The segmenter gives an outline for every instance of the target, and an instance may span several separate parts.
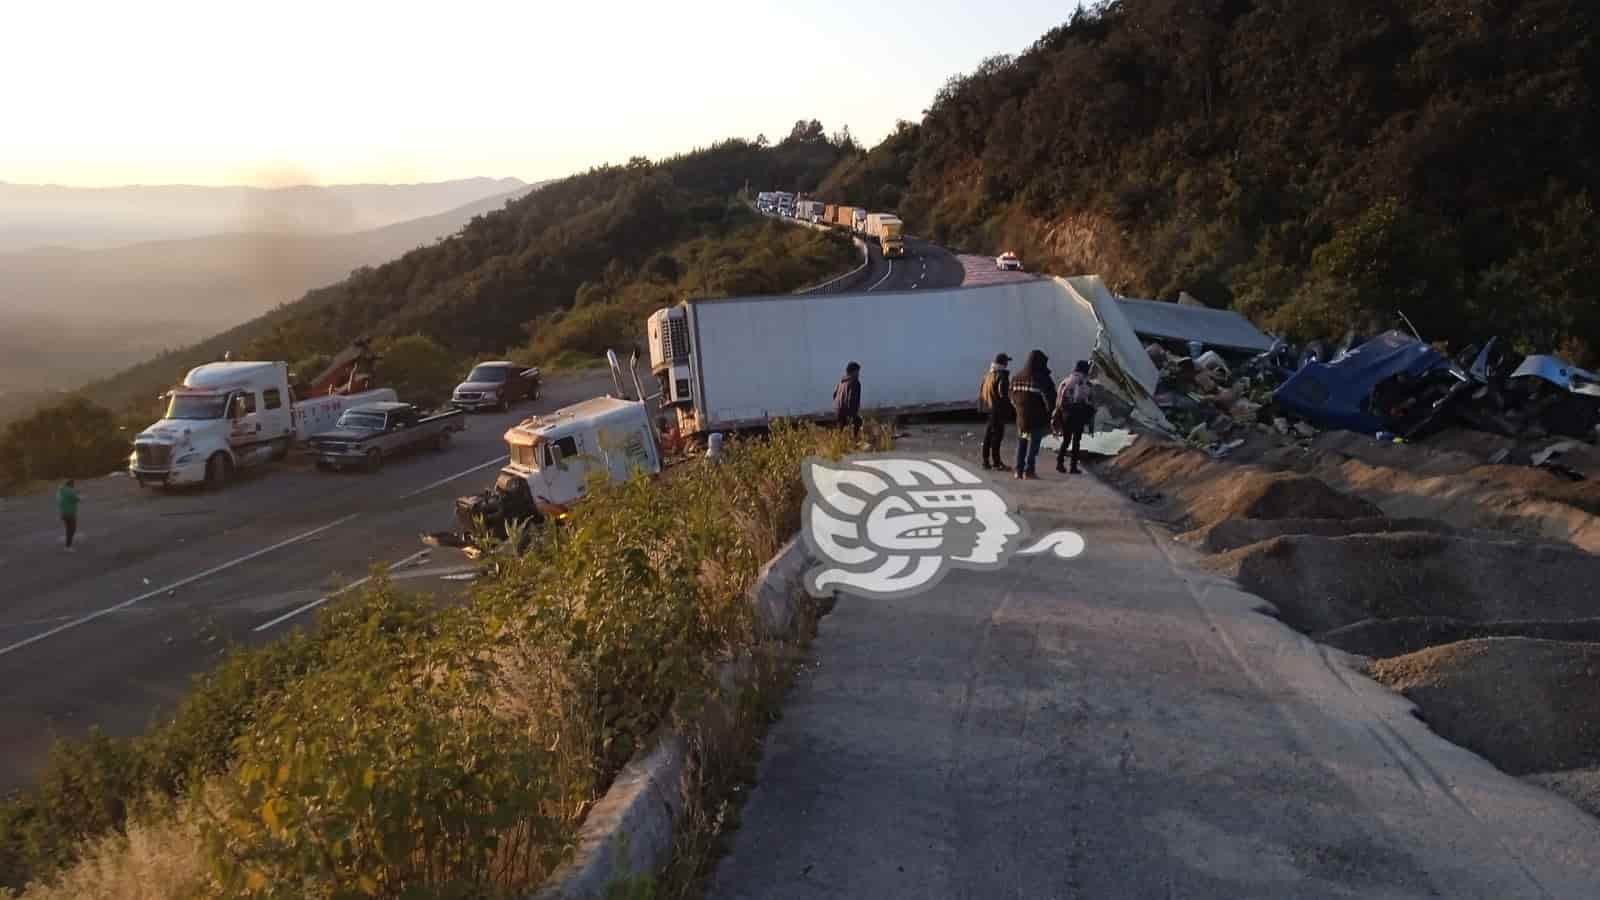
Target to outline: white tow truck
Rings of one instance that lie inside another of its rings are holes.
[[[345,389],[299,399],[291,386],[287,362],[230,361],[201,365],[189,371],[180,385],[167,392],[165,415],[135,438],[128,471],[141,485],[167,486],[204,483],[221,487],[235,471],[283,458],[295,444],[335,427],[343,412],[355,406],[397,400],[393,389],[351,390],[356,383],[353,361],[344,363],[351,373]]]

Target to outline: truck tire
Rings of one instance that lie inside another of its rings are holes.
[[[442,431],[435,439],[433,449],[441,452],[447,450],[451,441],[451,433],[448,431]]]
[[[511,406],[509,398],[502,397],[496,407],[497,411],[503,413],[507,412]]]
[[[217,452],[208,459],[206,469],[206,484],[214,489],[223,487],[231,478],[233,466],[231,461],[225,453]]]
[[[288,438],[282,438],[272,442],[272,459],[279,462],[288,456],[290,449],[290,442]]]
[[[375,448],[368,451],[366,455],[366,467],[369,472],[376,472],[381,469],[383,462],[383,455],[380,449]]]

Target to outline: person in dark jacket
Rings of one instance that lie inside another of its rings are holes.
[[[1015,411],[1019,437],[1016,466],[1014,476],[1019,479],[1036,479],[1035,465],[1043,437],[1049,433],[1051,416],[1055,401],[1055,387],[1048,365],[1048,358],[1040,349],[1031,350],[1022,369],[1010,381],[1010,396]]]
[[[989,470],[1012,471],[1002,462],[1001,447],[1006,427],[1016,416],[1010,397],[1009,355],[1000,352],[981,381],[979,401],[980,410],[986,413],[988,418],[982,446],[983,468]]]
[[[841,428],[847,425],[852,426],[854,436],[858,438],[862,421],[859,413],[861,402],[861,387],[859,376],[861,366],[858,362],[852,361],[847,364],[844,375],[836,387],[833,397],[836,415],[836,425]]]
[[[1089,380],[1090,364],[1085,360],[1078,360],[1074,372],[1062,381],[1057,404],[1057,411],[1062,423],[1061,442],[1057,451],[1056,468],[1058,472],[1076,474],[1080,472],[1079,465],[1081,442],[1084,431],[1092,420],[1095,412]],[[1070,470],[1062,465],[1070,450]]]

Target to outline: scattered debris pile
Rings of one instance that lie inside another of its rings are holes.
[[[1519,356],[1498,339],[1467,348],[1454,358],[1409,335],[1392,330],[1366,340],[1351,333],[1337,348],[1318,343],[1299,348],[1279,342],[1265,352],[1248,356],[1233,348],[1205,349],[1199,341],[1154,341],[1144,348],[1159,372],[1155,402],[1185,441],[1217,458],[1233,454],[1253,433],[1274,434],[1292,441],[1309,441],[1325,430],[1346,430],[1395,444],[1431,439],[1449,429],[1468,429],[1512,439],[1515,443],[1497,463],[1532,465],[1573,481],[1585,477],[1562,457],[1600,437],[1600,375],[1547,355]]]
[[[1254,437],[1225,460],[1185,444],[1143,438],[1099,470],[1205,554],[1201,566],[1229,576],[1273,604],[1280,618],[1319,641],[1369,658],[1372,677],[1407,696],[1437,733],[1600,814],[1600,596],[1592,588],[1600,579],[1600,479],[1573,483],[1555,473],[1502,463],[1526,445],[1509,436],[1455,428],[1419,445],[1380,444],[1360,434],[1335,430],[1307,442],[1276,434]],[[1550,454],[1600,475],[1600,456],[1584,442]]]

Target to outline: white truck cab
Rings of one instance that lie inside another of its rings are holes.
[[[287,363],[281,362],[219,362],[193,368],[181,384],[167,393],[167,408],[163,418],[136,436],[128,472],[142,484],[178,485],[205,482],[222,484],[236,470],[284,457],[293,444],[334,427],[344,410],[356,405],[397,399],[392,389],[378,389],[355,394],[331,394],[296,402],[291,393]]]
[[[545,511],[557,514],[587,495],[589,479],[597,473],[612,482],[625,481],[637,472],[653,475],[661,471],[661,455],[645,403],[604,395],[525,420],[504,433],[511,462],[502,471],[526,480],[535,502]]]

